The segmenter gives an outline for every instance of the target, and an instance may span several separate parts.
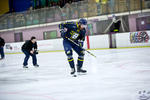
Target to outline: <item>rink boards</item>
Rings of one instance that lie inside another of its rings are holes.
[[[138,32],[132,32],[122,33],[114,34],[115,39],[116,43],[116,47],[118,48],[139,47],[150,47],[150,39],[149,41],[150,35],[150,31],[142,31]],[[63,50],[63,46],[62,42],[63,40],[62,38],[60,39],[43,40],[37,41],[38,45],[38,49],[41,51],[61,51]],[[109,35],[107,34],[105,35],[101,35],[89,36],[89,43],[90,49],[108,49],[110,44],[109,37]],[[5,52],[8,53],[16,53],[21,52],[21,46],[22,46],[24,42],[19,42],[15,43],[6,43],[5,47],[3,48],[5,48]],[[85,48],[87,49],[87,40],[85,40],[84,47]]]

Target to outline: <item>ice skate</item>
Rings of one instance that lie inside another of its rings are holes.
[[[40,66],[37,64],[33,66],[36,67],[36,68]]]
[[[70,73],[73,77],[77,77],[76,73],[74,72],[76,72],[75,69],[76,68],[71,68],[71,73]]]
[[[87,71],[81,68],[77,68],[77,72],[82,73],[86,73]]]
[[[28,68],[28,66],[26,65],[24,65],[23,68]]]
[[[71,74],[70,72],[71,75],[75,74],[75,68],[71,68]]]
[[[87,71],[78,66],[77,65],[77,69],[78,75],[85,75]]]

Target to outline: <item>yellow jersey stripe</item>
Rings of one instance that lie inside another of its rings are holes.
[[[73,61],[75,59],[69,59],[71,60],[68,59],[69,62]]]
[[[80,61],[85,61],[82,59],[77,59]]]

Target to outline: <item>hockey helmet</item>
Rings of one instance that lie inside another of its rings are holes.
[[[83,18],[82,17],[79,21],[80,24],[87,25],[87,20]]]

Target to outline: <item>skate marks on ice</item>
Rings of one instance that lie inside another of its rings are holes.
[[[29,67],[29,69],[22,69],[22,64],[16,64],[19,66],[14,66],[0,67],[0,80],[5,81],[0,83],[0,98],[3,100],[17,100],[17,99],[22,100],[52,100],[52,99],[45,96],[53,97],[57,100],[77,100],[75,99],[82,100],[111,100],[109,99],[116,100],[137,100],[141,94],[138,94],[139,91],[145,90],[149,91],[150,83],[150,79],[148,70],[150,65],[149,61],[150,57],[146,55],[149,55],[149,49],[139,49],[113,50],[107,50],[91,51],[98,56],[96,60],[90,56],[85,55],[85,61],[83,67],[85,69],[87,69],[87,75],[85,75],[74,78],[70,77],[70,71],[68,63],[66,61],[66,57],[64,53],[53,53],[41,54],[39,59],[39,63],[40,67],[39,68]],[[17,94],[1,94],[4,93],[14,93],[16,92],[22,92]],[[10,61],[8,64],[12,65],[15,64]],[[42,59],[49,59],[46,61]],[[13,84],[10,83],[13,81]],[[20,80],[21,82],[17,82]],[[42,95],[44,96],[37,96]],[[57,61],[54,60],[57,59]],[[6,78],[6,80],[3,79]],[[16,85],[15,83],[16,80]]]

